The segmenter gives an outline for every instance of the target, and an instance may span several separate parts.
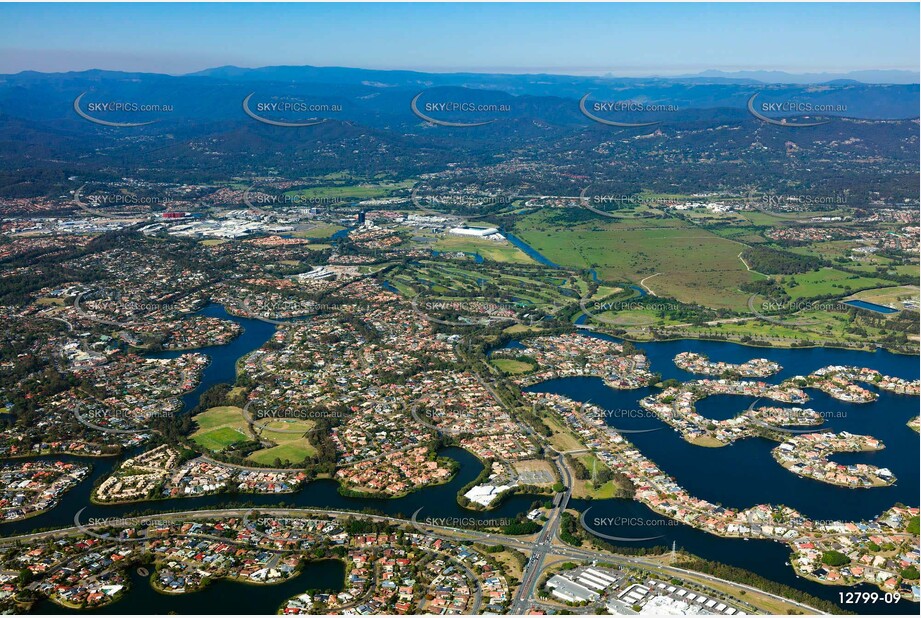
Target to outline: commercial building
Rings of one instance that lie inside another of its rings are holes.
[[[554,575],[551,579],[547,581],[546,587],[551,590],[552,595],[567,602],[579,603],[584,602],[589,602],[597,600],[599,596],[596,592],[580,584],[559,575]]]

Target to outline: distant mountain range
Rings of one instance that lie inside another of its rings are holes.
[[[227,66],[185,75],[90,70],[81,72],[0,74],[0,196],[53,195],[73,185],[72,177],[117,178],[141,174],[150,180],[191,181],[283,174],[295,177],[349,170],[366,178],[381,173],[403,178],[461,165],[490,166],[522,156],[565,169],[570,176],[622,177],[625,190],[652,186],[666,192],[703,187],[717,175],[738,184],[760,181],[861,185],[879,184],[878,171],[869,164],[887,169],[886,190],[893,195],[916,193],[919,87],[917,83],[878,84],[839,79],[824,83],[764,83],[751,77],[760,73],[638,78],[388,71],[335,67],[281,66],[250,69]],[[818,123],[809,128],[788,128],[757,117],[747,109],[753,95],[769,117]],[[443,102],[459,102],[476,107],[473,114],[442,112]],[[594,107],[627,101],[642,104],[642,109],[610,110]],[[532,190],[547,193],[561,190],[550,175]],[[113,105],[158,105],[154,110],[108,110]],[[633,127],[613,126],[586,116],[586,111]],[[476,131],[449,123],[479,123]],[[803,111],[806,105],[821,106],[822,113]],[[741,160],[758,161],[757,167],[737,165]],[[420,110],[443,124],[420,118]],[[892,180],[892,169],[900,169],[899,180]],[[864,168],[842,164],[859,160]],[[790,103],[790,108],[763,107]]]
[[[921,80],[921,73],[917,72],[901,70],[869,70],[853,71],[846,73],[807,73],[797,74],[780,71],[745,71],[729,72],[717,70],[710,70],[695,74],[680,76],[673,76],[673,79],[706,79],[755,82],[770,84],[824,84],[840,82],[856,82],[870,84],[918,84]]]
[[[723,110],[731,116],[745,112],[749,98],[757,94],[764,101],[807,103],[835,107],[827,114],[868,119],[903,119],[919,117],[919,87],[917,83],[878,84],[842,79],[821,83],[764,83],[749,76],[784,78],[787,74],[742,73],[730,75],[712,71],[698,76],[627,78],[530,74],[427,73],[408,71],[386,71],[337,67],[277,66],[252,69],[226,66],[181,76],[96,70],[61,73],[26,72],[0,76],[0,115],[43,121],[78,121],[73,108],[74,98],[86,91],[87,101],[132,101],[171,104],[175,111],[161,120],[161,125],[192,119],[199,121],[242,120],[241,101],[252,92],[266,101],[309,99],[312,104],[342,105],[343,112],[335,117],[373,126],[389,126],[394,122],[416,122],[408,103],[419,92],[435,89],[452,89],[451,96],[478,101],[513,105],[515,115],[525,114],[537,120],[566,125],[590,122],[579,112],[578,101],[588,93],[593,101],[634,101],[656,105],[669,105],[691,116],[698,110]],[[652,120],[674,120],[678,115],[671,113]],[[894,72],[893,79],[905,75]]]
[[[396,86],[402,84],[444,84],[459,85],[468,82],[499,84],[524,82],[539,83],[561,83],[574,81],[578,83],[647,83],[651,81],[690,82],[696,83],[773,84],[815,85],[846,82],[869,84],[921,84],[921,72],[906,70],[859,70],[842,73],[824,72],[793,73],[776,70],[744,70],[736,71],[708,70],[697,73],[677,75],[651,75],[636,77],[624,77],[612,72],[598,76],[570,75],[554,73],[426,72],[407,70],[385,70],[342,67],[316,67],[308,65],[272,66],[249,68],[227,65],[174,76],[179,77],[201,76],[237,81],[289,81],[303,83],[320,82],[353,83],[374,83],[384,86]],[[143,75],[143,73],[89,70],[79,72],[57,73],[39,73],[32,71],[0,76],[4,77],[32,75],[59,75],[103,73]]]
[[[255,68],[244,68],[232,66],[223,66],[188,74],[232,79],[259,80],[291,79],[297,81],[306,81],[333,76],[337,79],[380,80],[381,84],[411,80],[433,81],[438,82],[485,78],[503,81],[507,78],[567,79],[597,79],[592,77],[577,77],[558,74],[438,73],[429,73],[396,70],[388,71],[332,67],[282,66]],[[704,83],[820,84],[837,82],[853,82],[869,84],[918,84],[921,80],[921,73],[904,70],[863,70],[844,73],[792,73],[781,71],[754,70],[730,72],[718,70],[709,70],[694,74],[666,76],[623,77],[610,73],[597,78],[621,83],[646,82],[650,80],[689,81]]]
[[[408,83],[414,81],[459,84],[459,82],[486,80],[491,83],[501,83],[509,81],[576,81],[624,83],[647,83],[651,80],[660,81],[708,83],[765,84],[785,84],[816,85],[840,82],[852,82],[870,84],[918,84],[921,80],[921,73],[903,70],[863,70],[844,73],[790,73],[782,71],[745,71],[729,72],[718,70],[710,70],[694,74],[667,76],[622,77],[612,73],[601,76],[574,76],[558,74],[459,73],[430,73],[400,70],[373,70],[338,67],[286,66],[275,66],[256,68],[244,68],[233,66],[223,66],[188,74],[195,75],[252,81],[262,81],[287,80],[308,82],[320,79],[375,81],[381,84]]]

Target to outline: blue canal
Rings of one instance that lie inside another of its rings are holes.
[[[905,424],[919,412],[918,399],[882,391],[876,403],[852,404],[838,401],[815,389],[807,389],[811,399],[805,406],[827,414],[825,426],[833,430],[872,435],[881,439],[887,448],[878,452],[833,455],[832,459],[844,463],[866,462],[893,470],[899,480],[894,486],[864,490],[842,488],[796,476],[777,465],[770,453],[776,442],[758,438],[742,440],[720,449],[693,446],[660,420],[640,414],[609,418],[609,423],[621,429],[661,429],[645,433],[631,433],[627,437],[641,451],[694,496],[728,507],[743,509],[760,503],[785,504],[813,519],[857,521],[871,519],[896,504],[918,504],[920,437]],[[706,354],[714,361],[740,363],[760,356],[780,363],[784,370],[764,381],[775,382],[797,375],[806,375],[823,366],[834,364],[872,367],[885,374],[915,380],[919,376],[918,358],[898,355],[881,350],[872,353],[834,349],[771,349],[746,347],[732,343],[686,340],[635,344],[647,354],[652,370],[682,381],[701,378],[675,367],[673,357],[684,350]],[[702,557],[740,567],[837,603],[839,591],[846,590],[800,579],[786,563],[790,553],[786,545],[777,542],[720,538],[684,525],[661,526],[645,530],[643,536],[663,536],[653,541],[632,544],[647,546],[676,544]],[[640,410],[639,400],[657,389],[621,391],[608,388],[600,378],[579,377],[553,380],[530,387],[529,391],[554,393],[609,409]],[[598,501],[573,500],[571,506],[581,511],[592,506],[592,517],[630,517],[662,521],[661,517],[639,502],[617,499]],[[729,418],[745,410],[755,399],[748,397],[726,395],[706,398],[696,405],[702,415],[716,419]],[[883,607],[885,612],[918,614],[918,605],[904,600],[900,605]],[[609,528],[598,532],[616,536],[637,536],[636,530]],[[881,609],[870,604],[859,607],[848,605],[848,610],[878,613]],[[870,586],[847,589],[873,591]],[[615,339],[592,333],[585,336]]]
[[[250,584],[220,579],[195,592],[176,594],[161,593],[152,586],[154,568],[151,564],[143,567],[149,574],[145,576],[138,566],[129,571],[128,589],[116,603],[92,610],[72,610],[43,599],[32,608],[34,612],[40,614],[66,614],[75,612],[108,615],[178,614],[183,615],[263,615],[273,613],[288,599],[308,591],[323,592],[337,592],[344,589],[345,565],[336,559],[305,563],[300,573],[275,584]]]

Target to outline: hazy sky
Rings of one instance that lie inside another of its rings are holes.
[[[633,75],[688,73],[709,69],[735,70],[764,69],[797,72],[884,69],[919,70],[919,7],[918,3],[814,4],[231,4],[102,4],[0,4],[0,72],[85,70],[91,68],[180,73],[228,64],[251,67],[280,64],[444,71],[546,72]]]

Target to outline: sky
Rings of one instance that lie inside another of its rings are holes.
[[[344,66],[377,69],[527,73],[642,75],[676,75],[711,70],[778,70],[790,72],[843,72],[872,69],[919,70],[919,3],[806,3],[734,4],[712,3],[585,4],[563,3],[529,4],[343,4],[240,3],[236,4],[118,3],[86,4],[4,3],[0,5],[0,73],[102,69],[180,74],[225,65],[252,67],[275,65]]]

